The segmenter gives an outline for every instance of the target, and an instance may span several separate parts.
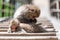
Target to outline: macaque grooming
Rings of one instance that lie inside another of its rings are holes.
[[[7,31],[12,32],[16,32],[21,31],[22,28],[24,30],[28,33],[35,33],[46,32],[46,30],[39,25],[36,24],[37,20],[36,18],[38,18],[40,14],[40,10],[37,6],[29,4],[25,5],[24,5],[18,8],[15,13],[13,19],[10,23],[9,28],[10,30]]]

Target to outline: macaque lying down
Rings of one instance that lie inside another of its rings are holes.
[[[12,22],[9,28],[11,28],[7,31],[10,33],[15,32],[23,32],[32,33],[36,33],[47,32],[46,30],[39,25],[37,24],[32,24],[20,23],[17,24],[16,19],[15,21],[16,23],[15,24],[13,23]],[[22,31],[23,28],[24,31]]]
[[[37,6],[29,4],[25,5],[24,5],[18,8],[15,13],[13,18],[10,22],[8,33],[9,31],[10,33],[13,32],[21,32],[22,30],[22,28],[25,32],[30,33],[35,33],[46,32],[46,30],[39,25],[36,24],[37,20],[36,18],[38,18],[40,14],[40,10]]]

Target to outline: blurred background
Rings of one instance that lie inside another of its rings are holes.
[[[46,18],[52,22],[54,26],[54,28],[58,31],[59,31],[57,34],[58,38],[60,38],[60,0],[0,0],[0,18],[11,17],[13,17],[15,10],[19,7],[24,4],[32,4],[36,5],[40,8],[41,12],[41,14],[39,18],[38,18],[39,20],[41,16],[42,17]]]
[[[31,0],[27,1],[29,0],[0,0],[0,17],[8,17],[13,16],[15,10],[20,6],[27,3],[29,4]]]
[[[33,4],[39,6],[41,10],[41,16],[39,17],[43,16],[42,17],[48,16],[48,18],[50,14],[51,17],[58,19],[56,20],[60,20],[60,0],[48,0],[42,1],[44,0],[37,0],[39,1],[35,0],[0,0],[0,17],[8,17],[13,16],[14,13],[17,8],[24,4]]]

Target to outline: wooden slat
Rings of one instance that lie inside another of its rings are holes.
[[[0,29],[0,32],[7,32],[7,29]]]
[[[58,40],[57,37],[53,37],[49,36],[51,37],[43,36],[45,37],[40,36],[36,36],[35,38],[35,36],[31,37],[27,36],[29,37],[23,36],[19,37],[0,37],[0,40]]]
[[[8,27],[0,27],[0,29],[8,29]]]
[[[0,33],[0,36],[56,36],[56,33],[54,32],[47,33],[49,32],[45,33]]]

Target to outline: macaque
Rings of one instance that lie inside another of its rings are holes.
[[[24,29],[27,33],[36,33],[45,32],[47,31],[40,26],[36,24],[37,20],[36,17],[37,19],[40,15],[40,10],[37,6],[29,4],[25,4],[27,5],[24,5],[18,8],[15,13],[13,19],[10,23],[9,30],[10,28],[10,32],[17,32],[22,30],[20,29]]]

